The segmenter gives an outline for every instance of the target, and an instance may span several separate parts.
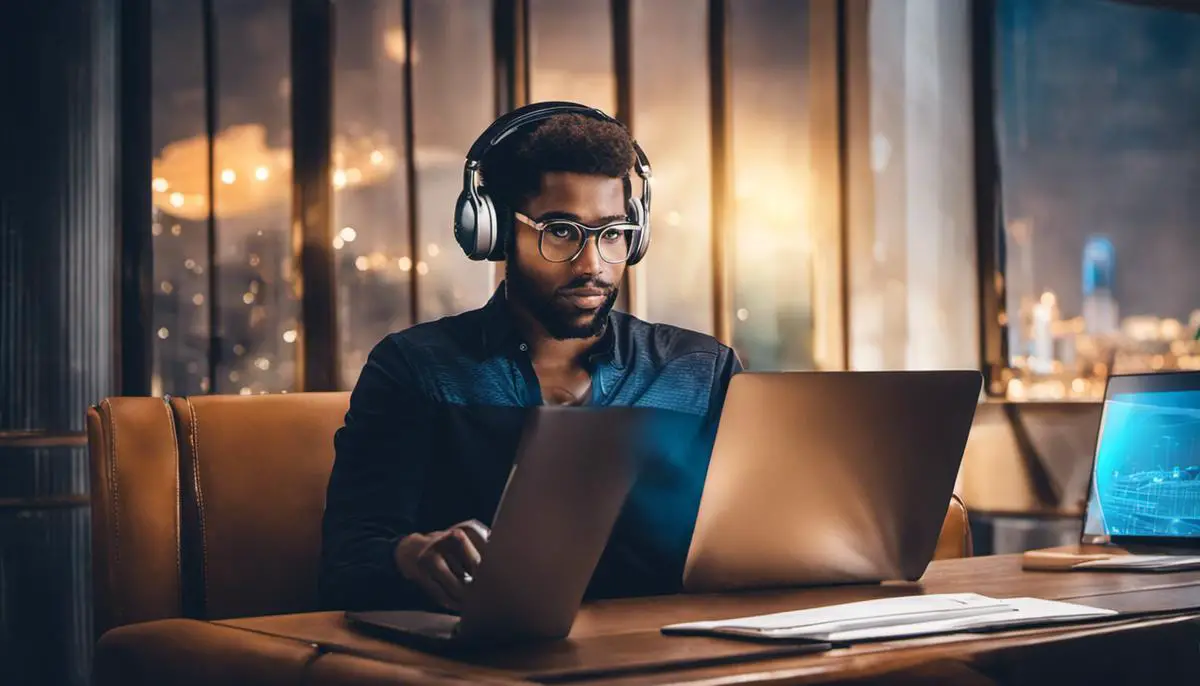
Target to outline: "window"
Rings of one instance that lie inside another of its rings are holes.
[[[609,114],[615,114],[616,101],[610,0],[529,0],[529,36],[530,88],[532,101],[567,100],[595,107]]]
[[[216,137],[208,140],[205,115],[207,102],[203,18],[199,4],[158,1],[153,4],[153,144],[157,153],[154,163],[152,228],[155,269],[154,326],[157,339],[152,390],[156,393],[253,393],[291,389],[294,377],[294,333],[298,315],[290,241],[289,3],[284,0],[243,3],[230,0],[214,2],[216,109]],[[216,230],[211,237],[208,231],[210,211]],[[211,144],[214,166],[207,164]],[[214,189],[210,208],[210,177]]]
[[[308,281],[303,287],[335,301],[337,333],[302,327],[297,246],[293,236],[293,156],[292,85],[310,74],[291,74],[292,3],[288,0],[215,0],[211,5],[154,0],[153,9],[154,264],[154,393],[159,394],[280,392],[298,390],[297,353],[309,335],[312,350],[336,350],[341,388],[353,387],[371,349],[390,332],[483,305],[501,275],[497,265],[464,260],[452,236],[452,209],[461,185],[465,150],[496,115],[495,8],[490,0],[362,0],[333,5],[332,202],[333,284]],[[805,0],[744,0],[728,3],[728,143],[730,186],[728,217],[714,218],[708,0],[631,0],[629,124],[653,161],[655,243],[647,261],[635,268],[622,306],[644,318],[726,336],[752,369],[842,368],[844,342],[834,3]],[[528,71],[531,100],[574,100],[616,114],[617,91],[612,3],[605,0],[529,0]],[[728,303],[713,290],[718,268],[728,275]],[[715,235],[725,236],[725,265],[714,262]],[[205,112],[216,107],[211,139]]]
[[[1179,368],[1200,370],[1200,344],[1194,340],[1200,323],[1200,294],[1195,269],[1200,255],[1200,15],[1096,0],[999,0],[996,17],[997,123],[1002,176],[1008,337],[1013,376],[1006,393],[1015,400],[1102,398],[1107,373]]]
[[[908,0],[881,0],[870,3],[868,12],[853,16],[849,40],[864,48],[851,51],[847,121],[849,142],[848,235],[850,367],[861,370],[900,369],[978,368],[980,364],[973,142],[969,3]]]
[[[418,0],[413,7],[414,31],[422,59],[414,62],[415,152],[418,219],[416,230],[418,255],[414,255],[419,297],[418,321],[427,321],[482,306],[492,294],[495,264],[467,260],[453,237],[453,210],[462,186],[465,155],[472,142],[495,118],[492,42],[492,7],[488,0]]]
[[[341,379],[343,387],[353,387],[370,351],[385,335],[412,324],[411,288],[414,270],[410,249],[411,236],[405,143],[406,135],[404,88],[406,49],[401,0],[386,0],[379,2],[349,2],[336,4],[334,64],[334,127],[332,184],[334,188],[334,248]],[[414,51],[414,62],[425,57]]]
[[[211,294],[217,306],[217,374],[212,386],[213,392],[246,394],[292,390],[295,374],[296,347],[287,334],[298,326],[299,311],[291,237],[290,3],[286,0],[264,0],[248,3],[232,0],[214,1],[216,37],[216,139],[213,143],[216,293]]]
[[[205,133],[203,20],[200,3],[181,3],[170,0],[155,0],[152,4],[152,144],[154,152],[152,191],[153,202],[150,226],[153,244],[152,326],[154,331],[152,389],[155,395],[202,393],[212,388],[208,362],[210,302],[207,271],[207,156],[208,140]]]
[[[813,123],[815,100],[810,73],[812,66],[812,3],[799,0],[741,0],[731,3],[729,20],[731,215],[728,275],[731,283],[733,345],[747,368],[755,370],[811,369],[817,366],[814,301],[817,284],[816,260],[838,261],[838,254],[817,250],[818,237],[831,226],[813,222],[822,203],[836,202],[835,198],[814,195],[815,143],[821,135],[836,141],[836,134]]]
[[[707,275],[713,272],[712,249],[711,165],[706,0],[634,0],[633,10],[632,132],[649,156],[654,174],[652,207],[653,247],[644,261],[631,270],[634,313],[652,320],[708,333],[713,332],[713,289],[709,280],[698,280],[696,275]]]

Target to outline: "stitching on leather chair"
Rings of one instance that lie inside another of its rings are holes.
[[[110,582],[112,570],[120,567],[120,505],[119,482],[117,464],[117,441],[116,422],[113,417],[113,412],[110,400],[106,398],[102,402],[107,414],[107,422],[101,422],[102,427],[107,423],[111,440],[108,445],[109,461],[108,465],[112,505],[112,516],[113,542],[110,554]],[[123,616],[120,605],[120,594],[116,592],[112,608],[115,619]]]
[[[202,553],[201,568],[203,591],[201,602],[203,612],[207,616],[207,600],[209,595],[207,565],[207,544],[204,501],[201,485],[200,470],[200,462],[198,442],[198,416],[194,407],[189,398],[185,398],[191,418],[189,438],[192,450],[193,482],[196,494]]]
[[[179,580],[180,595],[182,596],[183,581],[182,558],[182,490],[179,463],[181,454],[173,411],[170,405],[169,397],[164,397],[163,407],[167,417],[174,449],[175,458],[177,462],[173,470],[175,478],[175,502],[176,512],[175,533],[177,576]],[[180,601],[180,607],[183,608],[183,600],[181,596]]]

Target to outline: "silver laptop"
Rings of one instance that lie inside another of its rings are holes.
[[[956,371],[741,373],[732,378],[719,425],[682,582],[687,592],[918,579],[932,560],[983,385],[979,371]]]
[[[647,408],[609,407],[577,408],[545,406],[533,409],[491,528],[491,533],[479,567],[465,593],[460,615],[410,611],[346,612],[347,619],[364,629],[387,634],[391,638],[437,647],[510,643],[563,638],[569,633],[592,575],[641,466],[675,448],[673,434],[688,421],[679,413]]]

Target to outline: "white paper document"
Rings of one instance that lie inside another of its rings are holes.
[[[1114,611],[1034,598],[997,599],[970,593],[913,596],[866,601],[751,617],[670,625],[661,630],[668,634],[696,634],[737,636],[771,640],[806,640],[842,643],[974,630],[1050,623],[1114,615]]]
[[[1115,555],[1106,559],[1087,561],[1073,565],[1071,569],[1094,570],[1159,571],[1183,571],[1193,569],[1200,569],[1200,556],[1158,555]]]

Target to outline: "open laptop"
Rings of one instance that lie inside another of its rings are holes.
[[[1026,552],[1023,561],[1026,569],[1060,569],[1161,572],[1200,568],[1200,371],[1116,375],[1110,377],[1106,389],[1080,537],[1079,545]]]
[[[684,572],[683,586],[688,592],[919,579],[934,554],[982,388],[980,371],[742,373],[733,377],[725,401]]]
[[[647,408],[611,407],[583,408],[541,406],[532,409],[509,478],[495,514],[481,564],[465,592],[460,615],[412,611],[378,611],[346,612],[347,619],[366,631],[383,632],[390,638],[432,648],[449,648],[563,638],[569,633],[592,575],[638,473],[648,460],[659,458],[678,447],[680,428],[696,424],[685,414]]]

